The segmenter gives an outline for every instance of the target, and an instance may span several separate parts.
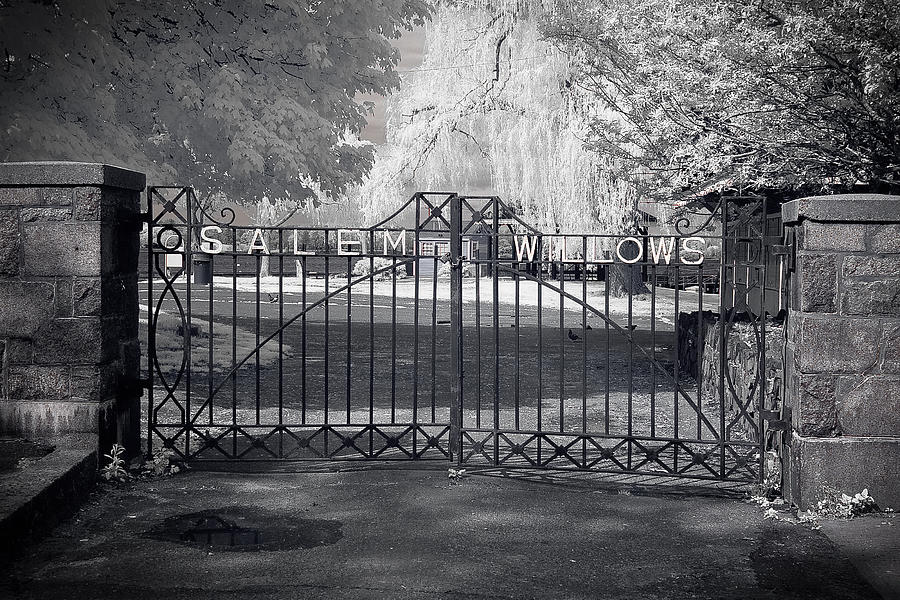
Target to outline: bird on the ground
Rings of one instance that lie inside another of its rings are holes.
[[[576,335],[570,328],[568,331],[568,336],[571,341],[576,341],[580,340],[580,336]]]
[[[269,303],[273,303],[278,302],[279,299],[279,295],[277,294],[268,293],[268,299]]]

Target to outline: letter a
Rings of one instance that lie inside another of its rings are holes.
[[[247,254],[252,254],[254,250],[261,250],[264,254],[268,255],[269,251],[260,228],[255,229],[248,249]]]

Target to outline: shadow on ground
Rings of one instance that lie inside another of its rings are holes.
[[[686,493],[653,493],[653,489],[585,483],[550,485],[524,479],[476,476],[451,484],[445,470],[367,468],[349,471],[250,474],[201,472],[101,489],[81,511],[41,544],[23,549],[0,586],[0,596],[12,598],[137,598],[593,598],[858,599],[878,597],[823,534],[785,523],[764,520],[757,506],[732,498]],[[311,527],[322,537],[280,549],[264,545],[241,552],[155,533],[166,529],[217,527],[214,516],[247,532],[262,524],[285,541]]]

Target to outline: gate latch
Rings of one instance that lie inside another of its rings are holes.
[[[452,255],[448,252],[442,255],[439,259],[442,263],[449,263],[452,269],[456,269],[460,268],[465,258],[461,256],[454,261],[451,256]]]

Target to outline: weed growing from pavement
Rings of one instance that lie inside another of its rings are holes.
[[[126,449],[117,443],[114,443],[109,453],[104,455],[105,458],[109,459],[109,463],[101,469],[101,476],[108,481],[116,481],[123,482],[128,478],[128,474],[125,468],[125,462],[123,456]]]
[[[144,461],[140,468],[141,475],[146,477],[171,475],[180,472],[181,467],[173,462],[174,452],[168,449],[161,448],[154,451],[152,457],[148,460]]]
[[[779,498],[772,500],[763,495],[752,496],[751,501],[757,504],[764,509],[763,518],[800,524],[814,530],[821,528],[820,521],[825,518],[842,519],[851,519],[865,514],[879,512],[880,508],[866,489],[851,496],[829,486],[823,486],[823,499],[807,511],[797,511],[795,517],[790,511],[790,507],[784,499]],[[884,509],[886,513],[894,512],[890,509]]]
[[[451,485],[456,485],[461,484],[463,479],[467,476],[465,469],[456,469],[452,467],[448,469],[448,477],[450,481]]]
[[[124,458],[125,448],[117,443],[111,448],[110,453],[103,456],[110,461],[100,469],[100,474],[103,479],[109,482],[123,483],[130,479],[144,479],[167,476],[176,474],[187,468],[173,460],[175,455],[172,450],[161,448],[156,450],[150,458],[139,457],[133,460],[130,466],[126,465]]]

